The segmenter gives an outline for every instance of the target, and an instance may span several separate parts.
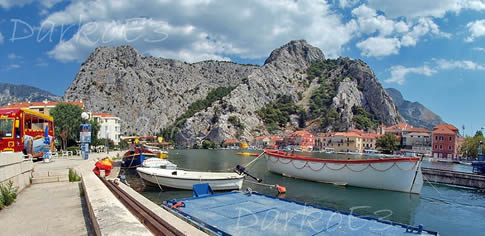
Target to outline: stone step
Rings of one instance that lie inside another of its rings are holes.
[[[68,176],[68,169],[60,169],[56,170],[34,170],[33,175],[34,178],[50,177],[61,176]]]
[[[69,180],[68,176],[66,175],[64,176],[54,176],[40,177],[36,177],[32,178],[32,184],[50,183],[55,182],[68,182]]]

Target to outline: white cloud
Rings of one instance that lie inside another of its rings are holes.
[[[467,70],[485,70],[485,65],[481,64],[468,60],[457,60],[439,59],[433,58],[431,62],[426,62],[423,66],[419,67],[407,67],[400,65],[392,66],[390,69],[391,77],[385,80],[385,82],[403,84],[406,80],[406,76],[409,74],[417,74],[427,76],[431,76],[436,73],[443,70],[454,70],[458,69]]]
[[[352,10],[352,15],[356,16],[360,32],[366,34],[371,34],[378,31],[380,35],[385,36],[390,34],[394,31],[395,25],[395,21],[389,20],[384,16],[378,15],[374,9],[370,8],[364,4]]]
[[[437,71],[433,69],[426,65],[425,65],[421,67],[406,67],[399,65],[395,66],[392,66],[390,69],[391,77],[385,80],[385,82],[402,84],[405,82],[407,74],[415,74],[427,76],[429,77],[430,76],[437,72]]]
[[[467,42],[471,42],[475,39],[479,37],[485,36],[485,20],[476,20],[478,21],[474,21],[467,24],[468,31],[472,34],[464,40]]]
[[[25,5],[32,4],[33,2],[37,2],[43,6],[44,7],[50,8],[54,6],[56,4],[65,0],[0,0],[0,7],[8,9],[15,6],[22,7]]]
[[[17,55],[14,53],[10,53],[7,55],[8,59],[13,60],[18,59],[22,59],[22,57]]]
[[[9,71],[15,69],[19,69],[21,67],[20,64],[7,64],[9,65],[4,65],[3,68],[4,71]]]
[[[438,68],[442,69],[451,70],[455,69],[474,70],[485,70],[485,65],[482,65],[469,60],[455,60],[437,59],[433,59],[437,64]]]
[[[4,42],[4,38],[1,32],[0,33],[0,44],[3,44]]]
[[[482,0],[414,0],[400,1],[378,0],[368,0],[368,5],[372,8],[383,11],[388,17],[393,18],[404,17],[409,18],[432,17],[440,18],[444,17],[446,13],[459,13],[460,11],[469,9],[472,10],[481,11],[485,10],[485,2]]]
[[[481,47],[474,47],[473,50],[478,51],[485,52],[485,48]]]
[[[376,9],[370,7],[365,4],[363,4],[358,7],[353,9],[351,12],[355,19],[351,20],[356,24],[356,36],[371,36],[356,45],[362,50],[361,55],[368,56],[385,56],[394,54],[398,54],[401,47],[411,47],[416,45],[421,39],[427,35],[441,37],[451,37],[451,35],[447,33],[441,32],[437,24],[430,18],[423,17],[410,20],[403,19],[393,20],[377,12]],[[379,48],[381,42],[383,46]]]
[[[318,0],[292,1],[294,0],[242,1],[185,0],[175,1],[141,0],[136,2],[127,0],[117,0],[93,1],[73,1],[64,10],[47,15],[44,24],[83,24],[73,38],[62,40],[49,54],[58,60],[64,61],[83,60],[98,45],[110,45],[131,44],[141,52],[156,56],[170,57],[190,61],[202,59],[227,59],[227,56],[237,56],[243,58],[260,58],[268,56],[272,50],[294,39],[306,39],[309,43],[322,49],[328,58],[339,56],[344,45],[352,39],[355,25],[352,21],[345,25],[341,17],[333,12],[327,2]],[[123,38],[128,28],[136,28],[138,35],[143,34],[138,40],[129,42]],[[163,34],[169,35],[166,39],[155,42],[146,42],[145,39]],[[114,40],[105,43],[101,40],[103,36]],[[129,22],[125,19],[139,18],[136,22]]]
[[[37,58],[35,64],[33,65],[40,67],[44,67],[48,66],[48,63],[42,58]]]
[[[402,46],[406,47],[409,46],[415,46],[419,39],[424,36],[428,34],[437,35],[435,36],[450,38],[451,36],[450,34],[442,32],[439,30],[439,26],[435,23],[429,18],[420,18],[416,24],[412,27],[411,31],[408,32],[403,34],[401,41]]]
[[[338,0],[338,3],[341,8],[349,8],[354,6],[359,3],[360,0]]]
[[[369,57],[379,57],[386,56],[394,54],[398,54],[400,46],[400,41],[396,38],[373,37],[367,39],[358,43],[357,42],[357,47],[361,49],[361,55]]]

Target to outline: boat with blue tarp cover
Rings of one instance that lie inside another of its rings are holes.
[[[439,233],[423,229],[422,225],[415,227],[389,221],[311,205],[295,201],[265,195],[248,191],[244,192],[229,192],[214,195],[209,186],[205,194],[199,194],[194,190],[194,197],[181,200],[165,201],[164,206],[189,222],[210,233],[220,235],[311,235],[439,235]]]

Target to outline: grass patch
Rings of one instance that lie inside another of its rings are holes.
[[[82,179],[81,178],[71,167],[69,170],[69,182],[78,182]]]
[[[17,187],[13,187],[13,183],[10,179],[7,184],[3,185],[4,184],[0,184],[0,209],[4,208],[4,207],[12,204],[16,198],[18,189]]]

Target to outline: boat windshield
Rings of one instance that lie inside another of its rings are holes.
[[[13,135],[13,128],[14,120],[12,119],[0,119],[0,138],[8,137],[12,137]]]

